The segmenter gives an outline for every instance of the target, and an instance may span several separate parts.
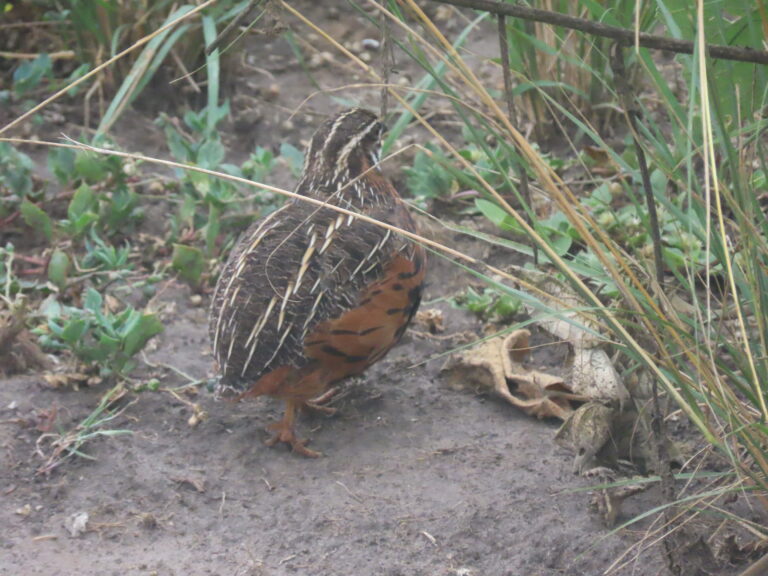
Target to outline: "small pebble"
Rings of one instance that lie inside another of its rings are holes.
[[[366,38],[362,40],[362,49],[377,51],[380,47],[380,43],[378,40],[371,38]]]
[[[272,83],[268,88],[266,92],[265,97],[268,101],[276,100],[280,94],[280,85],[277,83]]]
[[[71,515],[65,519],[65,527],[70,534],[71,537],[76,538],[86,532],[89,519],[89,516],[87,512],[80,512]]]
[[[203,301],[202,296],[198,294],[193,294],[190,298],[190,303],[192,306],[196,306],[196,307],[201,305]]]
[[[333,55],[329,52],[325,51],[323,52],[315,53],[310,56],[309,61],[309,66],[312,68],[317,68],[329,62],[333,62]]]

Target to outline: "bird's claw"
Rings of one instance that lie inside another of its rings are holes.
[[[307,440],[298,439],[292,427],[285,426],[282,421],[269,426],[268,430],[275,431],[275,434],[264,443],[271,447],[281,442],[290,445],[293,452],[311,458],[317,458],[323,455],[321,452],[312,450],[306,447]]]

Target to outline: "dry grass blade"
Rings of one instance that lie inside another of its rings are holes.
[[[136,399],[117,409],[113,409],[114,404],[124,398],[127,392],[122,385],[117,385],[102,396],[98,405],[84,420],[71,430],[60,433],[45,433],[38,438],[36,444],[36,451],[45,461],[43,465],[38,468],[37,475],[47,475],[69,458],[76,456],[88,459],[94,458],[82,452],[83,445],[98,437],[131,434],[131,430],[105,429],[104,425],[118,417],[131,405],[136,402]]]

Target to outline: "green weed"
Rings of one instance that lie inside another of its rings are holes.
[[[29,156],[19,151],[9,143],[0,142],[0,216],[7,216],[24,198],[33,197],[36,192],[33,177],[34,164]]]
[[[51,350],[70,351],[80,360],[98,366],[101,376],[124,375],[134,367],[133,357],[142,350],[150,338],[162,332],[163,326],[155,314],[145,314],[128,305],[120,312],[115,313],[106,309],[102,295],[93,288],[88,288],[83,295],[83,308],[63,305],[56,300],[48,298],[43,311],[48,321],[44,326],[36,329],[41,345]]]
[[[131,403],[126,404],[120,408],[114,406],[125,396],[125,389],[119,384],[102,396],[101,400],[91,413],[76,426],[68,431],[49,432],[42,434],[37,440],[36,445],[37,453],[44,458],[45,462],[38,469],[37,474],[48,474],[67,460],[75,456],[90,460],[95,459],[83,451],[83,446],[101,437],[112,437],[133,434],[129,429],[111,429],[106,426],[122,414]]]
[[[505,323],[511,322],[523,309],[522,301],[515,296],[501,292],[490,287],[483,288],[478,291],[469,286],[463,294],[455,296],[452,300],[454,305],[467,310],[471,312],[484,322]]]

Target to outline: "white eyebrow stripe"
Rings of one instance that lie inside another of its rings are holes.
[[[358,146],[363,139],[368,136],[371,131],[379,124],[378,120],[373,120],[363,132],[360,132],[347,143],[340,151],[337,158],[337,165],[341,163],[341,161],[346,159],[354,148]]]
[[[323,147],[322,146],[321,150],[327,147],[327,145],[331,142],[338,131],[343,121],[344,120],[353,114],[357,112],[357,110],[353,109],[339,116],[334,122],[329,132]]]

